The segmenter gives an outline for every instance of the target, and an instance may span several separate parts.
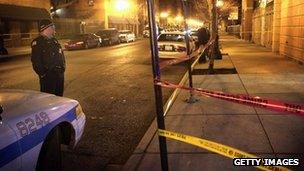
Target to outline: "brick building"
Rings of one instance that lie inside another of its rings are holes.
[[[140,3],[145,1],[136,0],[132,0],[120,1],[121,2],[125,2],[128,4],[122,4],[123,9],[119,10],[116,9],[118,1],[116,0],[80,0],[72,3],[67,7],[63,7],[55,11],[55,16],[59,18],[72,18],[80,20],[79,25],[80,23],[81,32],[96,32],[101,29],[106,28],[116,28],[121,30],[123,29],[127,29],[131,30],[137,34],[139,29],[138,27],[139,23],[138,18],[138,14],[139,10],[145,7],[145,3]],[[123,5],[126,5],[125,9]]]
[[[33,38],[37,36],[38,32],[38,20],[50,18],[49,9],[50,9],[50,5],[49,1],[24,0],[23,1],[13,0],[0,0],[0,32],[4,37],[6,46],[9,47],[14,46],[29,45]]]
[[[243,14],[242,17],[242,27],[241,34],[242,38],[264,46],[269,48],[278,53],[285,56],[296,60],[303,64],[304,60],[304,0],[262,0],[258,1],[250,0],[243,0],[242,9]]]

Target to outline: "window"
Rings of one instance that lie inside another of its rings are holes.
[[[21,39],[22,38],[30,38],[30,23],[25,21],[21,21],[20,24]]]
[[[0,30],[3,35],[4,39],[10,39],[10,25],[9,21],[5,20],[2,20],[2,23],[0,23],[1,30]]]
[[[180,34],[161,34],[158,39],[158,41],[170,41],[179,42],[183,42],[185,40],[185,36]]]

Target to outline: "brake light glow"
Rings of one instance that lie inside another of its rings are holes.
[[[186,47],[182,46],[179,46],[175,47],[176,51],[181,52],[185,52],[186,51]]]

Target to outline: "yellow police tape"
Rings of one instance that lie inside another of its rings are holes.
[[[222,155],[233,159],[234,158],[258,158],[258,157],[248,153],[239,150],[225,145],[214,142],[207,140],[191,136],[186,135],[179,133],[158,129],[158,133],[160,137],[161,136],[173,139],[180,141],[197,146]],[[262,170],[269,171],[289,171],[290,169],[284,167],[274,166],[254,166]]]

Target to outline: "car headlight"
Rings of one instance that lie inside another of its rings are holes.
[[[81,106],[79,103],[76,108],[76,116],[78,120],[83,114],[83,111]]]

